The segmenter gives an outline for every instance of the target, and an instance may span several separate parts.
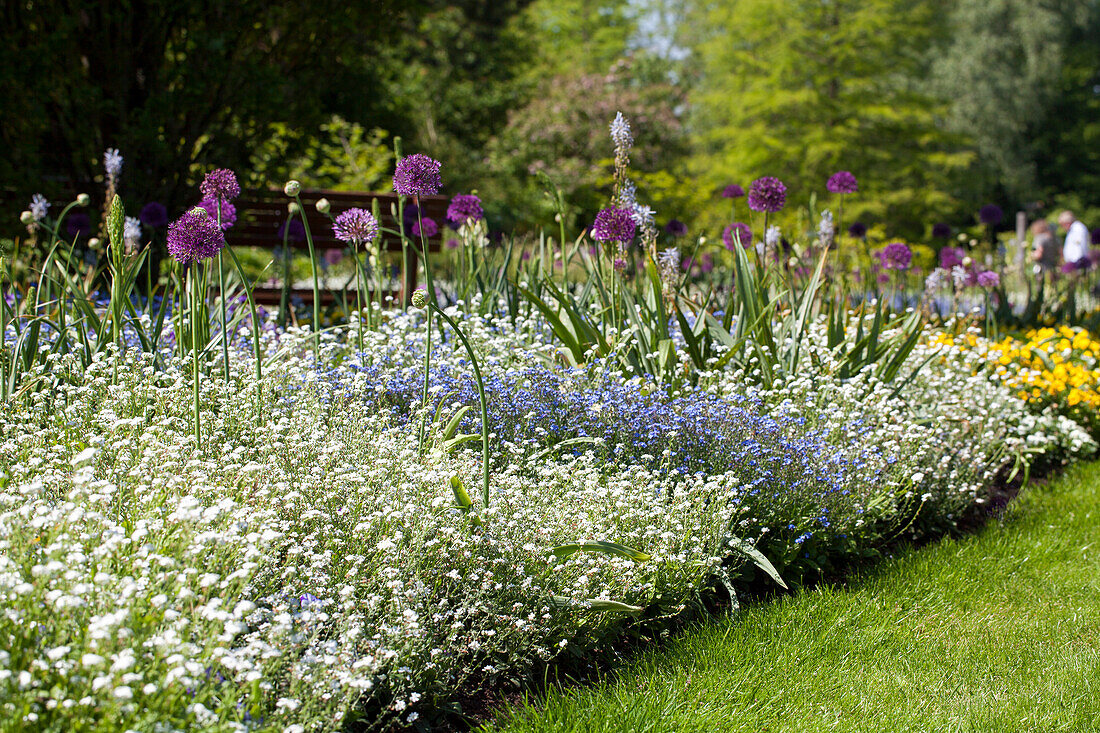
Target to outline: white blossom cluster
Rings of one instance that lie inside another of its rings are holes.
[[[914,527],[914,516],[947,521],[980,500],[982,487],[1018,452],[1085,455],[1096,447],[1077,425],[1061,417],[1032,415],[1004,387],[976,373],[972,352],[922,345],[910,356],[901,389],[863,374],[841,383],[821,323],[810,332],[816,363],[766,392],[746,373],[719,371],[703,375],[700,388],[778,417],[793,441],[813,432],[838,452],[821,458],[823,472],[836,462],[837,483],[822,497],[808,489],[760,495],[740,469],[690,475],[628,462],[608,463],[600,446],[546,452],[495,440],[489,509],[480,509],[478,451],[448,451],[438,439],[421,455],[414,430],[362,405],[382,385],[349,349],[347,333],[326,334],[319,364],[311,363],[308,336],[295,330],[269,335],[261,405],[244,348],[228,385],[212,369],[200,395],[206,447],[194,447],[187,365],[169,361],[165,372],[135,350],[103,356],[81,371],[70,356],[50,357],[54,386],[0,408],[0,715],[17,727],[158,730],[338,730],[354,709],[369,709],[377,724],[408,724],[453,695],[523,680],[538,664],[617,629],[628,615],[590,610],[592,601],[612,601],[676,614],[708,583],[728,572],[731,535],[756,544],[779,532],[855,537]],[[454,309],[490,376],[556,360],[542,321],[465,317]],[[418,316],[401,314],[364,336],[367,354],[394,374],[416,374],[423,329]],[[618,542],[651,555],[646,563],[592,551],[557,558],[551,548],[588,539]],[[434,361],[461,371],[466,357],[450,338],[437,344]],[[455,507],[450,479],[458,476],[476,500],[472,515]],[[577,389],[614,376],[595,370],[570,377]]]

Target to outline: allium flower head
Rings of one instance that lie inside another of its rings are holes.
[[[665,225],[665,232],[675,238],[686,235],[688,231],[686,224],[676,219],[672,219]]]
[[[987,204],[980,209],[979,216],[982,223],[988,225],[993,226],[1000,223],[1004,216],[1001,208],[994,204]]]
[[[473,194],[459,194],[452,198],[446,214],[447,220],[457,225],[461,225],[467,222],[475,222],[485,218],[480,198]]]
[[[787,190],[785,185],[775,177],[768,176],[756,179],[750,185],[748,196],[748,205],[751,210],[773,213],[780,211],[785,205]]]
[[[610,124],[610,134],[616,151],[624,151],[629,149],[633,143],[633,140],[629,123],[621,112],[616,112],[616,116]]]
[[[998,286],[1000,282],[998,273],[991,271],[983,271],[977,275],[977,285],[985,289],[990,289]]]
[[[379,232],[379,226],[377,221],[371,213],[361,208],[352,208],[339,214],[335,219],[333,227],[334,236],[339,240],[354,246],[368,245],[374,242]]]
[[[832,193],[847,194],[858,192],[858,184],[854,175],[850,171],[843,170],[835,173],[828,179],[826,186],[827,190]]]
[[[745,196],[745,191],[740,185],[734,184],[730,184],[725,186],[721,194],[723,198],[730,199],[736,199]]]
[[[942,239],[950,238],[952,231],[950,225],[940,222],[933,225],[931,234],[933,238]]]
[[[956,247],[944,247],[939,254],[939,259],[940,267],[949,270],[957,266],[961,266],[966,256],[964,249]]]
[[[602,242],[619,242],[626,244],[633,240],[637,228],[631,211],[615,207],[607,207],[599,211],[591,228],[593,239]]]
[[[407,196],[436,195],[443,184],[440,173],[441,163],[423,154],[416,153],[403,158],[398,162],[393,180],[393,186],[396,193]]]
[[[167,210],[160,202],[149,202],[141,210],[139,214],[139,218],[143,224],[152,228],[157,228],[165,226],[168,222],[167,214]]]
[[[50,206],[50,202],[41,194],[37,193],[33,195],[29,208],[35,222],[39,222],[45,217]]]
[[[105,151],[103,161],[106,174],[110,185],[114,186],[117,182],[121,173],[123,162],[123,158],[117,148],[109,148]]]
[[[212,219],[218,220],[219,208],[220,210],[220,225],[223,230],[227,230],[235,224],[237,217],[235,206],[226,199],[215,199],[211,197],[206,197],[200,202],[199,206],[207,212]]]
[[[200,186],[200,190],[205,198],[227,201],[231,201],[240,195],[241,190],[235,174],[227,169],[215,169],[207,174]]]
[[[413,236],[419,236],[423,235],[426,238],[431,238],[437,236],[439,231],[438,226],[434,220],[428,217],[423,217],[423,219],[412,223],[411,232]]]
[[[194,207],[168,226],[167,250],[176,260],[183,264],[211,258],[218,254],[225,245],[224,233],[203,207]]]
[[[886,246],[881,253],[881,260],[883,268],[903,271],[909,269],[912,258],[912,253],[908,246],[900,242],[894,242]]]
[[[751,229],[747,224],[740,222],[736,222],[726,226],[722,234],[722,238],[726,248],[730,251],[734,251],[734,247],[739,241],[741,246],[746,249],[752,246],[752,233]]]
[[[848,231],[849,235],[855,238],[862,238],[866,236],[867,232],[867,226],[861,222],[857,221],[850,224]]]

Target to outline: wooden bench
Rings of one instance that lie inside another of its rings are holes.
[[[373,212],[374,200],[378,202],[381,229],[400,230],[394,215],[398,206],[398,195],[389,193],[333,191],[321,189],[302,189],[299,194],[312,236],[316,255],[320,259],[326,250],[347,248],[346,244],[334,237],[331,218],[317,211],[315,203],[323,197],[331,203],[330,215],[334,217],[346,210],[357,207]],[[248,246],[274,250],[283,247],[283,239],[279,230],[287,222],[289,197],[280,189],[248,189],[234,202],[237,212],[237,223],[226,232],[229,246]],[[438,251],[445,232],[445,220],[448,198],[441,196],[420,197],[421,216],[434,220],[440,231],[427,241],[431,252]],[[411,246],[405,254],[400,299],[407,305],[417,282],[417,255]],[[260,286],[253,289],[256,302],[268,305],[279,305],[284,288]],[[402,252],[400,239],[396,234],[382,233],[380,241],[382,252]],[[292,251],[308,251],[308,245],[304,238],[299,240],[287,237],[287,247]],[[290,294],[307,301],[312,301],[313,289],[293,288]],[[407,211],[415,202],[406,198],[406,235],[411,238],[411,221]],[[332,304],[337,300],[331,291],[323,291],[322,304]]]

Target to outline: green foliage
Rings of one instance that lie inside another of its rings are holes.
[[[805,0],[728,0],[693,4],[688,19],[699,34],[690,40],[701,75],[691,97],[695,146],[693,169],[702,185],[713,191],[732,181],[746,187],[756,177],[773,174],[789,185],[789,206],[803,204],[814,191],[823,196],[825,180],[838,169],[852,170],[861,182],[861,192],[845,201],[845,220],[889,221],[896,233],[916,237],[934,214],[954,206],[953,183],[972,158],[959,139],[940,129],[941,104],[920,91],[918,81],[927,73],[922,52],[943,27],[936,2],[916,4],[899,0],[809,2]],[[713,227],[725,220],[726,211],[706,221]]]
[[[391,186],[394,159],[392,147],[387,143],[388,133],[380,128],[368,128],[334,114],[328,121],[320,125],[314,133],[283,123],[273,123],[270,136],[253,153],[252,177],[268,183],[293,179],[299,180],[305,187],[358,191],[389,191]]]
[[[950,125],[973,141],[978,157],[966,187],[967,198],[975,204],[1004,190],[1017,201],[1034,200],[1040,160],[1031,138],[1052,117],[1051,105],[1067,91],[1060,85],[1071,32],[1086,22],[1090,4],[1095,12],[1097,4],[1068,0],[964,0],[956,4],[950,16],[951,35],[942,52],[935,55],[933,88],[950,103]],[[1069,113],[1070,124],[1082,124],[1084,109]],[[1066,160],[1068,170],[1077,167],[1079,162]],[[1073,73],[1080,78],[1081,66]],[[1077,101],[1087,103],[1078,93]],[[1090,44],[1095,55],[1096,42]],[[1077,48],[1078,57],[1085,50]]]

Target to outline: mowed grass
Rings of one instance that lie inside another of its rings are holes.
[[[551,691],[547,697],[506,713],[487,731],[1100,731],[1100,462],[1075,467],[1049,485],[1025,490],[1000,523],[992,522],[976,535],[941,542],[886,561],[844,587],[820,587],[750,608],[732,618],[712,622],[681,635],[663,649],[641,654],[599,685]]]

